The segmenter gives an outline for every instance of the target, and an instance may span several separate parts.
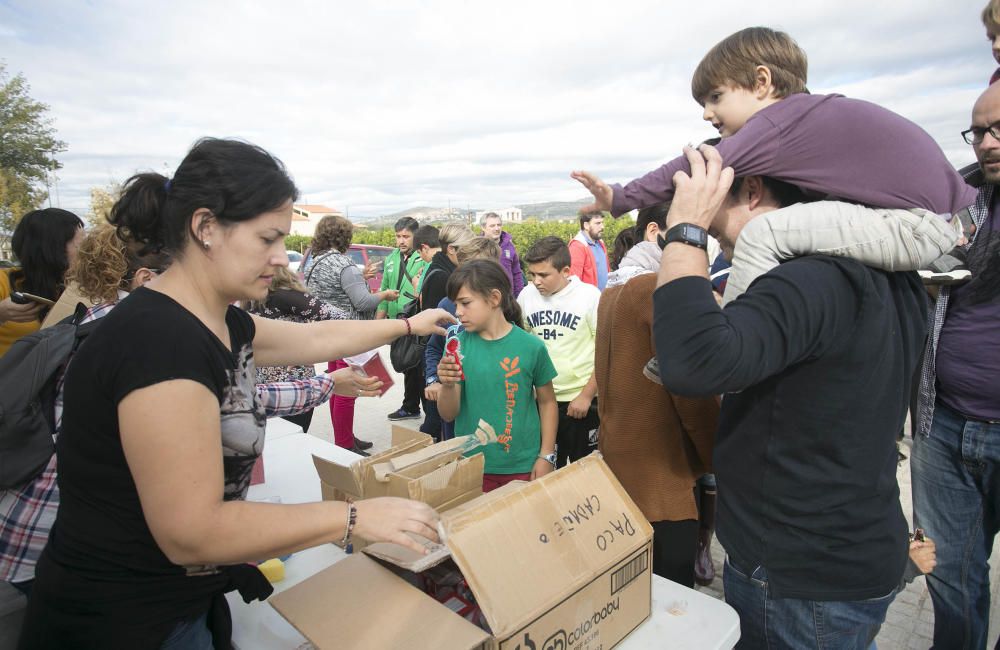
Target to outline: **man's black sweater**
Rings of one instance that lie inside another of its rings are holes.
[[[748,570],[764,566],[774,597],[844,601],[883,597],[898,585],[907,559],[907,526],[898,501],[895,439],[905,420],[912,378],[925,338],[926,295],[915,273],[890,273],[871,269],[851,260],[816,255],[792,260],[755,281],[745,294],[722,310],[715,302],[708,279],[686,276],[660,287],[654,295],[654,333],[661,373],[668,389],[681,395],[700,396],[725,393],[713,459],[719,486],[718,536],[735,563]]]

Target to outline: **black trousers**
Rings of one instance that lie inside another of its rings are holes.
[[[556,442],[557,448],[557,468],[561,468],[570,462],[574,462],[592,453],[597,447],[597,432],[599,425],[599,419],[596,399],[593,399],[586,416],[580,420],[567,415],[568,402],[557,402],[559,414]]]
[[[424,387],[424,369],[422,363],[403,373],[404,377],[404,396],[402,406],[403,410],[412,413],[419,413]]]
[[[694,587],[694,566],[698,548],[698,536],[699,522],[695,519],[690,520],[650,522],[654,530],[653,545],[653,573],[690,588]]]

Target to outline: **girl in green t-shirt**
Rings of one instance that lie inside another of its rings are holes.
[[[474,434],[480,420],[488,422],[497,433],[498,441],[482,448],[485,458],[483,491],[489,491],[514,480],[533,480],[553,470],[555,463],[555,446],[558,412],[552,381],[557,372],[541,339],[521,329],[521,311],[512,294],[510,281],[502,267],[494,260],[472,260],[456,269],[447,284],[448,297],[456,303],[456,314],[465,330],[458,334],[459,349],[458,357],[447,351],[437,368],[441,386],[438,406],[442,419],[455,421],[455,435]]]

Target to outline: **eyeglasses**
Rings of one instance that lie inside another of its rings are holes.
[[[981,143],[988,132],[995,140],[1000,140],[1000,123],[985,127],[972,127],[960,133],[966,143],[972,145],[976,145]]]

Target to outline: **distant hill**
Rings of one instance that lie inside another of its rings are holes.
[[[541,220],[575,218],[581,208],[593,202],[593,198],[588,198],[572,202],[548,202],[518,205],[516,206],[522,210],[524,218],[534,217]]]
[[[470,208],[466,210],[454,208],[423,206],[418,206],[390,214],[368,218],[360,218],[355,220],[376,228],[393,224],[396,220],[406,217],[410,217],[422,222],[441,222],[455,220],[469,220],[469,212],[473,213],[484,208]],[[525,219],[534,218],[541,220],[553,220],[574,218],[582,207],[590,203],[592,199],[587,198],[572,202],[548,202],[516,205],[522,212]]]

